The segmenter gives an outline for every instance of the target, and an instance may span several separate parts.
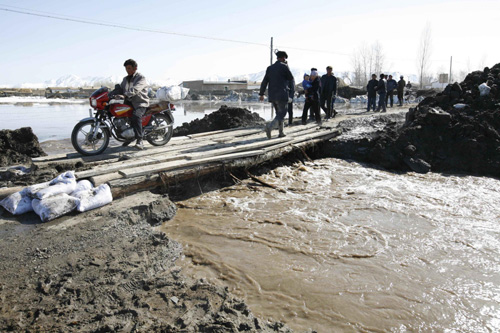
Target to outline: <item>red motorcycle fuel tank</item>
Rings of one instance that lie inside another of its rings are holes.
[[[133,109],[133,107],[126,104],[111,104],[110,106],[109,104],[109,109],[112,115],[117,118],[130,117],[128,118],[132,117]],[[144,126],[148,125],[149,122],[151,118],[151,115],[147,115],[142,117],[142,125]]]
[[[108,107],[110,111],[113,116],[118,118],[125,117],[132,117],[133,107],[126,104],[112,104]]]

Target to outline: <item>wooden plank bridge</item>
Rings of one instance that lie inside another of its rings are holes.
[[[301,149],[330,139],[340,134],[341,130],[335,127],[337,122],[327,121],[320,126],[316,124],[300,125],[292,125],[285,129],[286,137],[278,138],[277,131],[273,131],[273,138],[268,140],[262,128],[242,128],[202,133],[179,137],[175,137],[165,146],[157,147],[146,145],[146,149],[141,151],[133,147],[123,147],[119,146],[109,147],[103,154],[96,156],[83,156],[77,153],[51,155],[32,159],[34,164],[41,168],[55,164],[83,164],[85,170],[76,172],[76,178],[81,179],[89,179],[97,186],[104,183],[109,183],[115,199],[131,193],[181,181],[223,170],[230,170],[234,168],[248,168],[285,155],[295,149]]]

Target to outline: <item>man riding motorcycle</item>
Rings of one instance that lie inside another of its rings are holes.
[[[131,104],[134,108],[132,117],[131,118],[131,122],[135,135],[136,143],[135,147],[139,149],[144,149],[143,142],[143,137],[142,118],[149,104],[146,78],[136,70],[138,66],[136,61],[132,59],[125,60],[124,66],[128,75],[122,81],[121,85],[116,85],[112,95],[125,95],[125,104]],[[123,146],[128,146],[133,140],[124,142]]]

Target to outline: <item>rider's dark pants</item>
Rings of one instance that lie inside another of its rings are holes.
[[[138,140],[142,140],[143,136],[142,119],[143,116],[146,111],[146,108],[136,108],[138,109],[134,109],[131,119],[131,124],[133,128],[135,134],[135,138]]]
[[[293,103],[288,103],[288,108],[289,124],[291,125],[293,122]]]

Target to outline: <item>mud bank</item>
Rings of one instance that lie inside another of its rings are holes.
[[[343,135],[323,148],[323,156],[352,159],[362,162],[372,163],[388,169],[402,171],[460,173],[500,177],[500,93],[497,88],[500,83],[500,63],[491,69],[470,73],[463,82],[447,86],[443,92],[425,99],[416,107],[409,110],[403,122],[392,122],[389,117],[383,121],[384,127],[376,131],[370,131],[358,136]],[[487,81],[490,90],[489,94],[481,95],[479,86]],[[347,132],[356,133],[360,127],[349,128],[348,124],[339,123],[341,127],[346,126]],[[376,124],[370,123],[368,127]]]
[[[28,215],[16,220],[2,211],[0,217],[0,231],[2,238],[0,245],[0,325],[3,331],[36,331],[155,332],[234,332],[239,331],[290,332],[283,324],[264,321],[253,316],[244,302],[233,297],[225,288],[212,285],[205,281],[186,278],[175,264],[182,252],[181,246],[154,227],[175,216],[176,207],[167,197],[144,192],[114,202],[110,205],[83,215],[65,217],[43,225],[36,222],[37,217]]]
[[[228,129],[240,127],[246,127],[264,124],[265,120],[256,113],[243,108],[231,107],[224,105],[222,105],[218,111],[213,112],[201,119],[196,119],[179,127],[174,129],[174,136],[180,136],[204,132]]]
[[[29,126],[14,130],[0,130],[0,167],[20,164],[31,163],[31,158],[34,157],[44,156],[46,155],[40,146],[38,139]]]

